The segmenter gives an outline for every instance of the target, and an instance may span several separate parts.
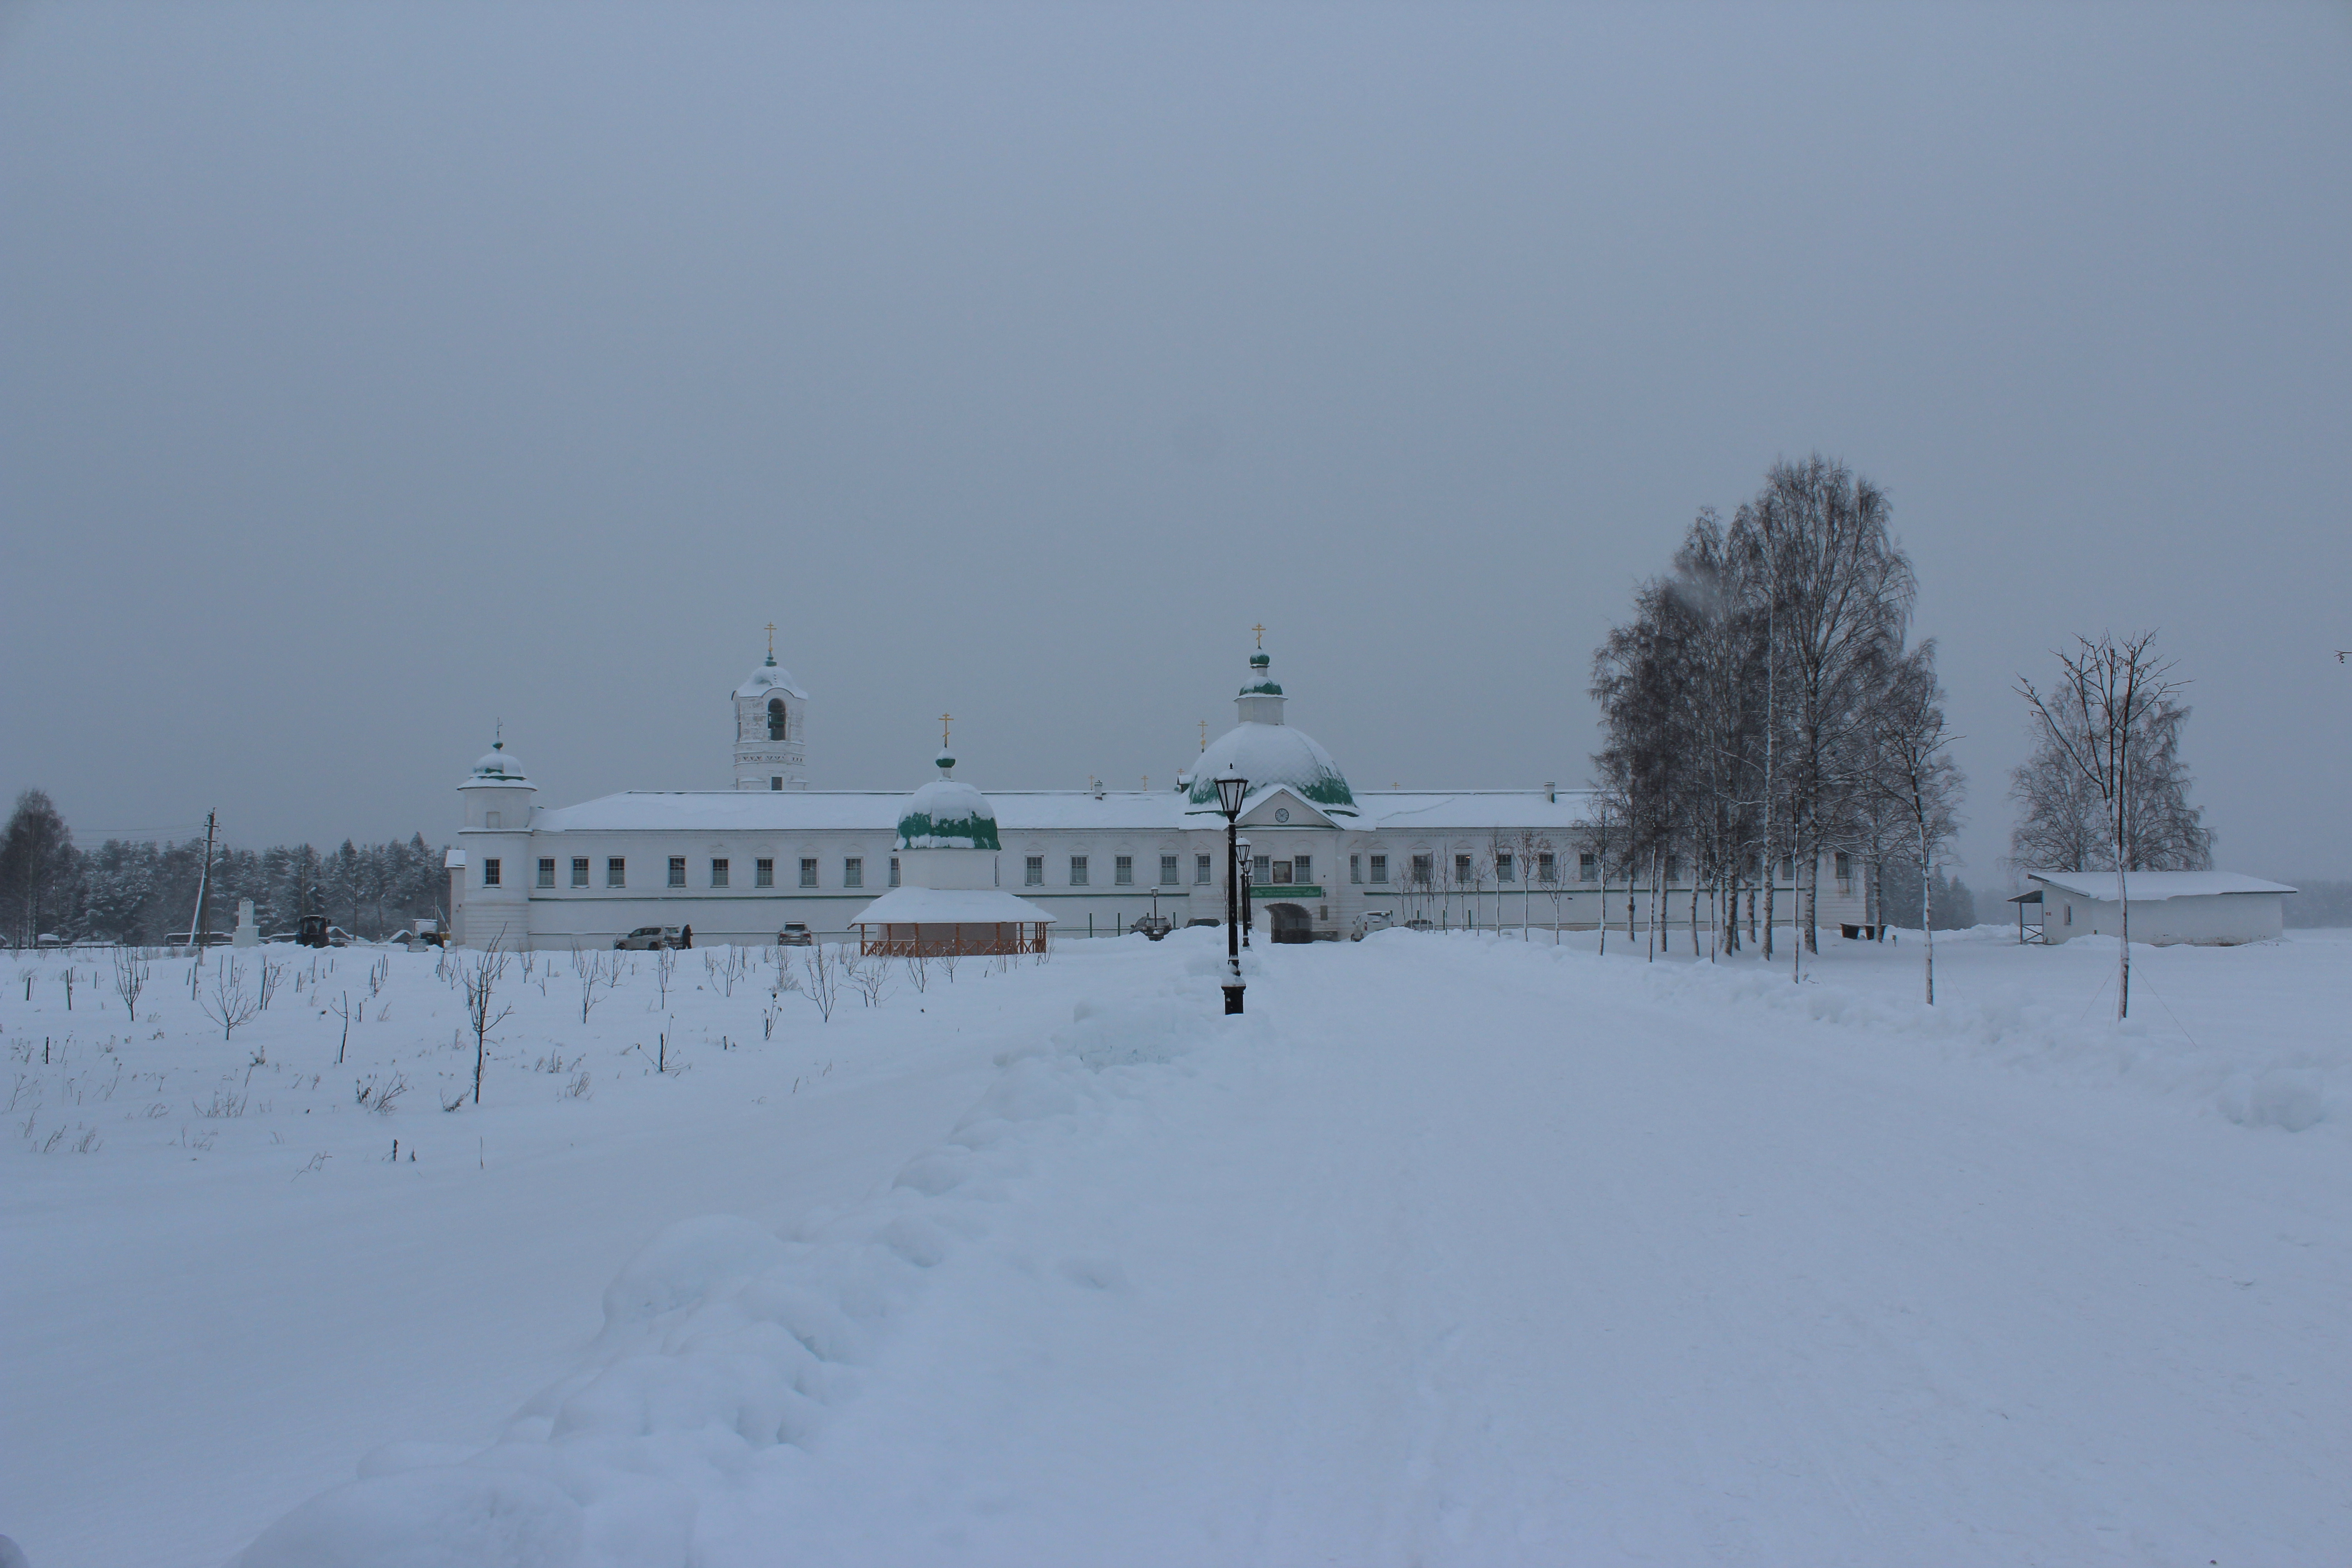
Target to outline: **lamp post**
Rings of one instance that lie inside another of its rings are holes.
[[[1247,790],[1247,780],[1231,768],[1214,780],[1220,809],[1228,822],[1228,977],[1223,987],[1227,1015],[1243,1015],[1244,987],[1239,960],[1241,907],[1240,859],[1236,836],[1237,816]]]
[[[1251,896],[1254,880],[1254,864],[1251,841],[1242,837],[1238,842],[1240,867],[1241,907],[1241,943],[1244,949],[1251,948],[1254,924],[1254,907]]]

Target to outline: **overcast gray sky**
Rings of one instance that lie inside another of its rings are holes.
[[[2224,867],[2287,877],[2352,874],[2347,518],[2352,468],[2352,28],[2342,5],[1665,8],[33,5],[0,19],[1,788],[47,787],[81,837],[195,823],[215,804],[239,843],[452,830],[456,784],[499,721],[551,805],[628,787],[725,787],[730,692],[779,624],[779,657],[814,694],[810,761],[817,786],[913,786],[951,709],[965,773],[986,788],[1168,782],[1228,706],[1260,620],[1292,709],[1360,787],[1581,783],[1595,742],[1589,655],[1701,505],[1736,506],[1777,455],[1838,455],[1891,491],[1972,778],[1966,876],[1995,883],[2024,719],[2011,685],[2075,632],[2155,626],[2192,685],[2188,749]]]

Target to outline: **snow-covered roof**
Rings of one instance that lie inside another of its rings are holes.
[[[528,785],[528,781],[519,762],[512,754],[504,752],[502,741],[494,742],[493,749],[478,759],[462,788],[488,785]]]
[[[849,923],[856,925],[908,924],[949,924],[988,925],[1016,923],[1051,923],[1056,919],[1035,904],[995,889],[951,889],[904,887],[893,889],[873,901]]]
[[[1343,816],[1360,815],[1350,789],[1328,752],[1304,731],[1287,724],[1243,721],[1213,741],[1186,771],[1192,782],[1183,799],[1187,812],[1221,819],[1214,779],[1234,770],[1248,781],[1250,803],[1255,804],[1268,789],[1285,786],[1327,813]]]
[[[2126,892],[2132,902],[2157,901],[2186,897],[2252,894],[2286,894],[2299,891],[2295,888],[2236,873],[2215,871],[2134,871],[2126,873]],[[2026,878],[2084,899],[2113,900],[2116,894],[2116,879],[2113,871],[2074,872],[2029,871]]]
[[[941,848],[994,850],[1001,848],[994,812],[987,797],[972,785],[944,776],[920,786],[907,801],[897,826],[896,847],[908,850]],[[952,766],[952,759],[941,759],[946,765]]]
[[[598,831],[788,832],[845,830],[895,834],[909,798],[896,792],[718,790],[688,792],[626,792],[536,813],[530,825],[535,832]],[[1565,831],[1586,826],[1595,815],[1591,790],[1518,790],[1364,793],[1355,798],[1357,816],[1337,819],[1345,831],[1441,834],[1528,828]],[[1178,832],[1222,826],[1222,816],[1189,810],[1187,796],[1173,790],[1073,791],[993,791],[987,796],[1001,837],[1024,831]]]
[[[1598,815],[1596,790],[1522,790],[1365,793],[1358,800],[1367,826],[1389,832],[1486,831],[1525,828],[1569,830],[1589,826]]]
[[[771,654],[762,667],[756,669],[733,693],[738,698],[758,698],[777,691],[806,701],[806,693],[797,687],[789,672],[777,665]]]

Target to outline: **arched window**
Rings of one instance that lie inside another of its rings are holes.
[[[787,713],[786,705],[781,698],[771,699],[767,706],[768,724],[768,738],[772,741],[784,741],[787,737]]]

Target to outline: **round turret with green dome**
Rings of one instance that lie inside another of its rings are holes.
[[[1183,773],[1190,782],[1186,794],[1186,815],[1218,812],[1215,778],[1228,772],[1237,772],[1248,781],[1250,799],[1258,799],[1266,789],[1286,788],[1332,816],[1354,816],[1358,812],[1350,789],[1329,753],[1311,737],[1286,722],[1284,689],[1270,677],[1270,656],[1257,650],[1249,660],[1250,676],[1235,697],[1240,722],[1210,743]]]
[[[919,787],[908,799],[898,826],[895,847],[899,850],[950,849],[1001,850],[993,808],[979,789],[950,777],[956,758],[943,753],[934,760],[941,776]]]

